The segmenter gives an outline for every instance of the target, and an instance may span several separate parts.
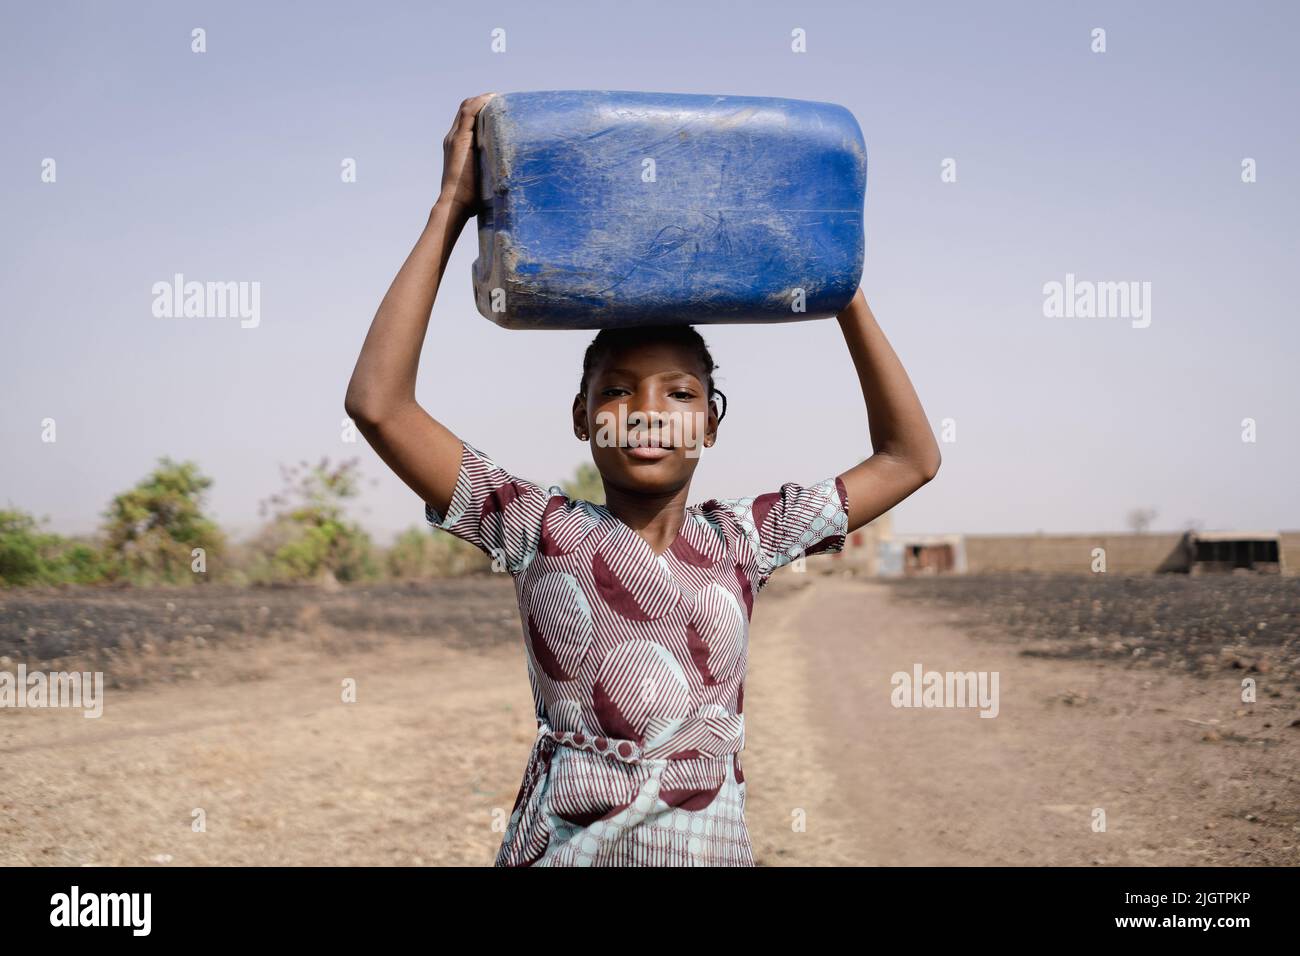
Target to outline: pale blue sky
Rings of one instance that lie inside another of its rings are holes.
[[[781,96],[839,102],[857,115],[869,149],[865,291],[934,422],[957,421],[939,479],[897,509],[896,526],[917,533],[1120,530],[1130,508],[1156,507],[1158,528],[1299,527],[1295,275],[1300,207],[1294,4],[694,3],[34,3],[6,5],[1,35],[0,276],[6,306],[0,329],[0,501],[50,518],[54,531],[91,531],[112,494],[136,482],[162,454],[195,459],[214,479],[213,514],[237,534],[257,526],[257,502],[279,487],[279,463],[359,454],[369,481],[356,515],[379,537],[423,520],[421,503],[365,445],[340,442],[344,388],[374,310],[418,234],[438,189],[441,140],[461,99],[486,90],[613,89]],[[788,480],[811,482],[843,471],[869,452],[861,395],[836,322],[827,320],[770,326],[701,326],[732,404],[717,446],[704,454],[691,499],[763,493]],[[419,400],[452,430],[521,475],[549,485],[587,457],[566,423],[589,332],[506,332],[478,315],[471,298],[472,228],[454,251],[422,358]],[[242,330],[237,319],[155,319],[151,287],[179,272],[194,280],[261,282],[261,325]],[[1151,327],[1116,319],[1044,319],[1042,286],[1071,272],[1083,280],[1152,282]],[[1257,159],[1259,182],[1240,182],[1242,157]],[[807,30],[808,53],[789,52],[792,28]],[[190,52],[191,28],[206,28],[208,52]],[[357,159],[358,183],[339,181],[344,157]],[[492,28],[507,29],[507,53],[490,52]],[[1107,53],[1090,52],[1092,28],[1107,29]],[[939,181],[943,158],[957,159],[958,182]],[[1258,420],[1258,442],[1240,441],[1244,417]],[[57,183],[40,182],[43,158],[57,160]],[[57,420],[58,442],[41,443],[43,418]]]

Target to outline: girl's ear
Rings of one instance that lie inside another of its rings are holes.
[[[725,395],[721,390],[714,388],[710,397],[709,403],[712,410],[717,413],[717,422],[719,423],[725,416],[727,409],[727,399]]]
[[[706,425],[702,443],[706,447],[710,447],[717,442],[717,431],[720,420],[716,403],[710,400]]]
[[[572,412],[574,435],[585,442],[588,438],[587,413],[585,397],[580,394],[575,394]]]

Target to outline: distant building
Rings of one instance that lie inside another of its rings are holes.
[[[1300,531],[1191,531],[1176,533],[1048,534],[1020,535],[896,535],[890,512],[849,535],[843,551],[831,555],[831,569],[844,568],[865,576],[878,577],[991,572],[1119,573],[1261,573],[1300,574]]]
[[[897,537],[885,546],[892,553],[888,562],[891,573],[907,576],[961,573],[966,571],[965,546],[964,536],[958,535],[906,535]]]
[[[858,574],[875,577],[882,575],[882,544],[892,539],[892,512],[887,512],[848,535],[844,549],[831,555],[832,569],[839,568],[851,569]]]
[[[1270,573],[1282,573],[1281,534],[1277,532],[1190,532],[1187,540],[1189,571],[1194,574],[1231,572],[1241,569]]]
[[[888,512],[849,535],[843,551],[832,554],[832,571],[837,566],[865,576],[882,577],[922,574],[959,573],[965,570],[964,542],[962,535],[894,535],[892,512]]]

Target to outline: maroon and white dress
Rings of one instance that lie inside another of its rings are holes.
[[[604,506],[568,498],[558,486],[546,488],[507,472],[481,451],[464,441],[456,489],[445,517],[425,502],[425,520],[481,549],[514,578],[538,726],[537,737],[494,865],[501,866],[666,865],[753,866],[753,853],[743,814],[746,792],[740,757],[744,742],[743,694],[747,663],[748,629],[754,599],[775,570],[806,555],[843,550],[847,525],[847,492],[838,476],[808,486],[789,481],[769,494],[690,505],[679,535],[662,555]]]

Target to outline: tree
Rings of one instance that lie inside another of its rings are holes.
[[[350,459],[332,467],[326,456],[315,467],[302,460],[298,466],[280,467],[286,488],[261,503],[261,514],[273,513],[272,522],[261,532],[255,546],[261,555],[253,576],[262,580],[291,580],[354,581],[373,577],[377,574],[370,538],[360,526],[344,517],[344,502],[358,494],[358,459]]]
[[[386,569],[392,578],[400,580],[416,580],[456,576],[484,569],[484,554],[471,544],[446,532],[413,526],[400,534],[386,555]]]
[[[599,505],[605,505],[605,496],[603,483],[598,470],[592,462],[585,462],[577,467],[573,478],[569,481],[561,483],[562,488],[567,496],[574,500],[586,500]]]
[[[1155,509],[1146,508],[1132,509],[1127,516],[1128,527],[1136,534],[1142,534],[1148,530],[1158,513]]]
[[[42,554],[46,547],[49,536],[41,533],[37,522],[31,515],[15,510],[2,510],[0,514],[0,582],[7,586],[13,586],[43,583],[46,573],[45,564]]]
[[[132,489],[116,496],[104,514],[104,549],[111,577],[144,584],[171,583],[195,583],[196,575],[191,569],[194,549],[202,548],[209,560],[220,555],[225,545],[224,536],[215,523],[203,514],[203,497],[213,482],[192,462],[176,462],[164,456],[156,468]]]

